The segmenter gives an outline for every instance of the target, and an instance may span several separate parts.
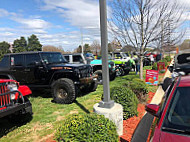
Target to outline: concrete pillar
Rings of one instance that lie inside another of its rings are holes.
[[[115,103],[113,104],[115,105],[111,108],[103,108],[99,106],[99,103],[98,103],[93,106],[94,112],[98,114],[103,115],[110,120],[115,123],[115,124],[117,128],[117,132],[119,136],[123,135],[123,109],[122,105]]]

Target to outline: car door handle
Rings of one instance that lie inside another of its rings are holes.
[[[23,71],[30,71],[30,69],[26,69]]]

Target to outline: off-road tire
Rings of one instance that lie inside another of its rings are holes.
[[[118,67],[118,71],[119,70],[116,74],[116,76],[123,76],[125,72],[124,71],[122,67]]]
[[[103,84],[102,80],[103,82],[102,75],[102,70],[98,70],[93,73],[96,75],[98,75],[97,82],[98,80],[98,84]]]
[[[124,75],[128,75],[130,71],[131,70],[125,70],[124,73]]]
[[[112,74],[110,74],[110,81],[113,81],[116,77],[116,72]]]
[[[60,79],[59,79],[53,82],[51,86],[52,93],[54,102],[62,104],[68,104],[72,103],[75,99],[76,97],[76,93],[75,86],[72,80],[67,78],[62,78]]]

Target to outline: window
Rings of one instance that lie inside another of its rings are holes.
[[[73,62],[76,62],[83,63],[83,60],[81,56],[79,55],[75,55],[77,56],[73,56]]]
[[[69,56],[64,56],[67,61],[69,61]]]
[[[163,128],[170,128],[184,131],[188,129],[189,131],[190,127],[190,105],[189,100],[190,96],[189,91],[190,93],[190,87],[179,87],[177,88],[172,100],[171,101],[169,108],[164,121]]]
[[[9,67],[9,56],[3,56],[5,57],[1,60],[0,64],[0,67]]]
[[[40,62],[40,58],[38,54],[29,54],[25,55],[26,57],[26,66],[36,66],[34,65],[38,62],[39,63]]]
[[[11,58],[11,65],[16,66],[24,66],[24,64],[23,55],[12,55]]]

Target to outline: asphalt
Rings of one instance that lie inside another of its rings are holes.
[[[139,123],[133,135],[131,142],[146,142],[148,137],[149,133],[153,120],[154,116],[148,113],[145,113],[145,114]],[[161,86],[162,85],[160,85],[157,90],[155,94],[150,103],[153,104],[159,104],[161,101],[164,95],[164,92]],[[166,77],[170,77],[171,75],[170,71],[168,70],[167,70],[163,79],[163,81]]]

